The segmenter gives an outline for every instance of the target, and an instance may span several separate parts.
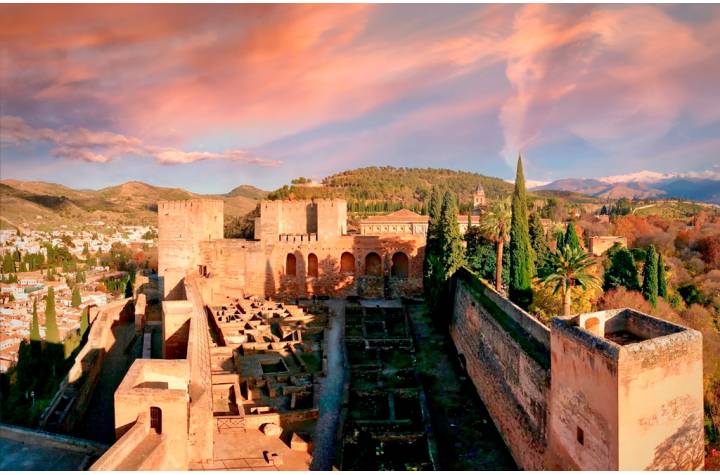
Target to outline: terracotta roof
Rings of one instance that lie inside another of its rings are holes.
[[[386,215],[379,215],[371,216],[359,222],[361,224],[390,223],[426,223],[430,220],[428,216],[420,215],[407,209],[402,209]],[[467,223],[467,215],[458,215],[457,219],[459,223]],[[476,223],[480,221],[480,217],[475,215],[471,215],[472,222]]]
[[[429,216],[424,216],[407,209],[402,209],[386,215],[370,216],[360,222],[361,224],[370,223],[385,223],[389,222],[398,223],[425,223],[429,220]]]

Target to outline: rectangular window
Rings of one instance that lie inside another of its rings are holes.
[[[584,446],[584,430],[579,427],[577,427],[576,437],[579,444]]]

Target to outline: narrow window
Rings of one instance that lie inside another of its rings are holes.
[[[157,434],[162,434],[162,410],[158,407],[150,407],[151,428],[155,430]]]
[[[584,446],[584,430],[579,427],[577,427],[577,432],[576,434],[577,440],[579,444]]]

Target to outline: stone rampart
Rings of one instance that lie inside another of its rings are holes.
[[[213,460],[213,411],[210,348],[208,318],[199,282],[202,278],[191,275],[185,277],[186,292],[192,304],[193,312],[190,323],[187,356],[190,367],[190,381],[189,388],[190,400],[188,436],[188,457],[190,462],[199,462]]]
[[[531,316],[497,294],[492,288],[466,269],[461,269],[454,277],[454,302],[450,328],[450,333],[462,362],[516,461],[522,468],[530,470],[542,470],[546,448],[545,434],[547,405],[550,382],[549,329]]]
[[[131,297],[113,302],[100,307],[94,307],[89,310],[89,319],[91,323],[86,342],[76,357],[74,363],[61,383],[59,388],[50,404],[41,418],[40,427],[48,427],[52,426],[54,431],[71,432],[75,426],[84,416],[97,383],[104,362],[105,356],[115,343],[115,339],[112,330],[113,324],[122,318],[131,318],[133,313],[133,302]]]

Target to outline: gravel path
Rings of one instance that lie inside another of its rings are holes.
[[[315,428],[313,458],[310,469],[315,470],[332,470],[335,458],[336,444],[336,435],[340,418],[344,378],[343,364],[344,360],[343,338],[345,323],[345,300],[329,300],[328,305],[334,312],[335,316],[331,318],[330,328],[328,333],[327,360],[327,375],[322,382],[319,403],[319,418]]]

